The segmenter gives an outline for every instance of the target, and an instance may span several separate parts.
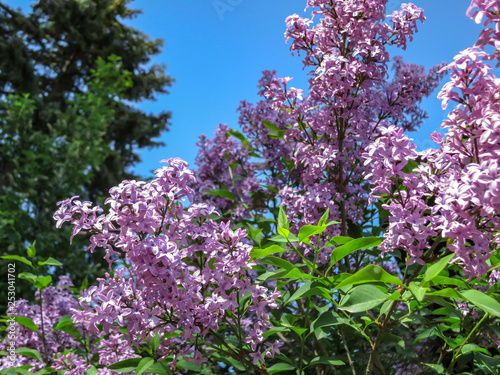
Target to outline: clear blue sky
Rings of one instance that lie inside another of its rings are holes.
[[[256,101],[257,81],[264,69],[276,69],[281,77],[288,76],[295,77],[290,85],[307,90],[307,77],[303,71],[300,57],[292,57],[284,40],[285,18],[293,12],[303,16],[306,0],[136,0],[129,5],[133,8],[142,9],[144,13],[129,23],[153,38],[163,38],[165,42],[163,53],[153,59],[155,63],[168,63],[168,74],[177,79],[167,95],[160,96],[156,102],[145,102],[137,105],[146,112],[172,111],[171,130],[161,137],[167,146],[157,149],[140,151],[143,161],[134,169],[138,173],[149,177],[149,171],[157,168],[161,159],[172,157],[181,157],[193,167],[197,150],[195,144],[201,134],[211,135],[219,123],[226,123],[232,128],[238,128],[236,108],[241,100]],[[481,28],[464,15],[471,0],[414,0],[415,4],[424,8],[427,21],[421,25],[413,43],[409,44],[406,52],[397,49],[391,50],[391,55],[403,54],[406,61],[422,64],[428,68],[442,61],[451,61],[458,52],[472,45]],[[442,119],[446,116],[436,98],[438,90],[423,104],[431,116],[417,133],[412,134],[421,150],[434,145],[429,136],[434,130],[438,130]],[[26,9],[33,0],[6,0],[9,5]],[[403,1],[389,0],[388,13],[398,8]]]

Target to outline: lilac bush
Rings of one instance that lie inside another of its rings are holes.
[[[98,247],[105,250],[110,269],[105,278],[96,280],[77,299],[50,300],[73,317],[71,324],[88,337],[86,342],[57,340],[42,361],[22,358],[32,369],[73,374],[152,373],[253,374],[421,374],[435,372],[449,374],[488,374],[500,370],[500,296],[498,287],[500,259],[500,101],[499,84],[491,63],[500,64],[500,0],[473,0],[466,14],[485,26],[474,46],[459,53],[450,64],[441,63],[428,70],[388,55],[388,45],[405,49],[425,19],[423,9],[407,2],[400,9],[387,16],[386,0],[307,0],[312,17],[288,16],[285,36],[293,54],[299,54],[310,78],[308,91],[292,87],[290,77],[278,78],[276,71],[265,71],[258,84],[260,100],[255,104],[240,102],[239,131],[220,124],[212,140],[202,135],[194,172],[181,159],[168,159],[151,182],[125,181],[111,189],[103,208],[73,197],[61,202],[54,218],[58,227],[70,222],[74,235],[87,236],[91,253]],[[435,90],[446,73],[450,78],[438,94],[444,108],[455,103],[441,127],[446,134],[432,133],[436,148],[418,152],[408,133],[417,129],[427,115],[419,104]],[[47,323],[60,331],[63,311],[47,309]],[[34,350],[45,350],[38,336],[28,332]],[[24,307],[38,326],[36,307]]]

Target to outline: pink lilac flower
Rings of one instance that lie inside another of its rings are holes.
[[[110,267],[118,261],[125,266],[99,280],[99,285],[88,288],[80,299],[81,309],[73,309],[73,320],[95,334],[115,335],[121,327],[128,327],[124,336],[129,346],[136,346],[156,336],[165,337],[158,349],[165,358],[170,356],[172,369],[179,356],[197,363],[205,362],[197,345],[200,338],[209,340],[230,317],[240,314],[238,299],[248,291],[252,296],[248,311],[254,311],[254,330],[261,332],[250,339],[250,354],[257,353],[264,344],[263,331],[270,326],[267,310],[276,307],[277,292],[267,295],[264,287],[250,284],[247,271],[253,264],[250,258],[251,246],[244,243],[246,232],[242,229],[232,229],[230,223],[217,222],[209,217],[216,211],[207,204],[192,204],[185,210],[182,202],[193,197],[192,185],[196,183],[194,173],[187,168],[187,163],[179,159],[168,159],[167,165],[155,171],[156,179],[150,182],[125,181],[110,190],[110,196],[105,202],[109,213],[94,217],[94,213],[100,211],[89,204],[71,200],[62,202],[54,216],[60,227],[66,220],[72,223],[76,235],[83,228],[90,236],[90,252],[97,247],[104,247]],[[173,334],[180,331],[180,336]]]
[[[72,352],[63,355],[61,354],[55,358],[52,366],[54,370],[61,371],[68,375],[81,375],[85,374],[85,371],[89,369],[92,365],[87,364],[85,358],[76,354]]]
[[[365,155],[365,165],[371,164],[373,170],[366,175],[374,185],[370,196],[372,200],[387,197],[389,202],[382,206],[390,212],[389,226],[380,249],[384,252],[400,249],[408,253],[408,263],[418,262],[422,264],[434,254],[426,253],[439,238],[447,239],[448,249],[455,255],[452,261],[460,265],[469,280],[475,277],[480,278],[489,272],[488,261],[493,251],[498,249],[498,232],[500,228],[500,175],[499,171],[500,149],[500,104],[499,81],[488,62],[493,55],[479,49],[488,44],[495,44],[500,34],[487,31],[490,41],[484,44],[484,30],[474,48],[465,49],[455,57],[453,62],[441,69],[450,73],[450,81],[444,85],[438,96],[444,109],[453,101],[456,105],[441,126],[447,131],[444,137],[435,133],[431,138],[438,143],[439,149],[408,153],[414,146],[410,146],[408,137],[393,127],[383,128],[381,137],[368,146]],[[472,14],[479,23],[483,16],[487,16],[486,24],[493,22],[498,25],[498,1],[473,1],[467,15],[475,6],[481,9]],[[402,169],[410,161],[414,163],[414,168],[407,170]],[[491,273],[490,279],[495,279],[495,273]]]
[[[72,296],[73,292],[65,288],[73,286],[68,276],[61,276],[56,286],[49,286],[42,291],[43,320],[47,353],[47,360],[52,361],[56,353],[77,348],[83,349],[82,344],[76,340],[74,336],[58,330],[51,330],[61,317],[72,314],[72,309],[77,308],[78,304],[77,300]],[[16,348],[23,347],[38,350],[41,354],[43,359],[45,359],[44,343],[41,337],[42,316],[40,306],[40,304],[31,304],[26,300],[20,299],[15,302],[15,310],[17,315],[30,318],[39,329],[38,333],[18,323],[14,343]],[[31,357],[16,355],[17,362],[16,366],[29,365],[34,366],[35,370],[40,370],[44,365]],[[8,366],[7,357],[2,356],[0,359],[0,368],[5,368]],[[0,349],[4,349],[10,344],[7,339],[0,343]],[[78,330],[83,334],[83,326],[77,325]],[[36,299],[40,300],[40,294],[37,289]]]
[[[423,11],[412,4],[403,4],[401,10],[391,15],[392,24],[384,23],[386,16],[385,1],[371,0],[348,1],[307,1],[313,16],[309,19],[294,15],[287,18],[285,36],[293,55],[296,51],[303,59],[304,69],[311,75],[308,93],[292,87],[290,77],[278,78],[275,71],[265,71],[259,83],[259,94],[264,98],[255,105],[244,102],[240,105],[240,124],[246,139],[239,145],[226,146],[230,138],[217,134],[212,143],[204,139],[198,160],[199,174],[208,177],[206,184],[212,189],[228,189],[235,192],[226,172],[234,156],[227,156],[227,161],[207,151],[206,143],[214,150],[230,150],[239,148],[241,167],[239,182],[252,178],[252,190],[238,189],[237,199],[245,203],[234,212],[242,213],[248,220],[266,214],[256,197],[264,199],[270,208],[276,207],[278,201],[287,206],[286,213],[291,222],[291,231],[296,233],[303,224],[315,225],[326,210],[342,224],[329,226],[324,236],[348,235],[348,229],[364,222],[364,209],[368,203],[367,185],[364,178],[371,168],[363,164],[362,155],[370,143],[379,136],[379,129],[390,121],[405,129],[412,130],[417,128],[427,114],[418,107],[422,98],[430,95],[443,75],[440,64],[426,72],[421,66],[404,63],[401,58],[394,58],[394,76],[391,81],[387,80],[389,56],[385,46],[393,44],[403,48],[417,30],[417,23],[424,20]],[[332,246],[322,250],[318,257],[318,264],[328,264]],[[227,210],[229,199],[221,199],[214,204],[223,211]],[[310,247],[301,244],[301,249],[307,257],[314,253]],[[271,133],[269,122],[278,130]],[[254,161],[249,158],[251,154],[259,159]],[[398,167],[402,169],[405,165],[402,161]]]

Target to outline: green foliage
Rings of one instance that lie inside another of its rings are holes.
[[[269,373],[300,373],[307,374],[334,368],[336,374],[364,373],[370,353],[376,344],[378,358],[374,365],[375,374],[383,367],[386,374],[393,373],[391,364],[395,358],[407,366],[407,373],[417,366],[428,369],[427,373],[458,374],[494,374],[498,352],[484,348],[481,343],[488,331],[482,329],[497,324],[500,316],[500,297],[493,287],[485,293],[479,290],[488,282],[465,282],[455,265],[449,263],[453,255],[434,248],[437,260],[424,266],[399,263],[400,275],[388,271],[381,266],[387,261],[370,254],[370,249],[380,244],[382,239],[378,237],[353,238],[344,236],[322,237],[327,226],[328,214],[324,215],[317,225],[302,226],[297,232],[293,232],[285,210],[282,206],[277,214],[277,235],[264,236],[261,246],[253,248],[252,257],[270,268],[256,266],[255,270],[261,274],[256,281],[265,283],[274,282],[282,292],[281,307],[274,312],[273,329],[265,335],[271,340],[280,338],[288,343],[286,356],[280,356],[267,362]],[[330,264],[317,265],[315,256],[304,257],[305,249],[310,253],[331,249]],[[435,363],[422,363],[415,349],[424,344]],[[476,311],[481,319],[474,319],[468,314],[464,316],[461,303]],[[289,261],[294,254],[302,261]]]
[[[103,274],[107,267],[100,251],[92,255],[82,253],[83,242],[77,238],[72,246],[68,246],[69,231],[56,231],[52,217],[57,202],[79,194],[82,200],[99,201],[109,188],[123,180],[136,178],[128,169],[140,160],[137,149],[162,145],[154,139],[168,128],[169,113],[147,114],[128,104],[154,98],[158,94],[164,94],[173,80],[165,74],[165,66],[149,64],[151,57],[161,53],[162,40],[149,40],[146,35],[124,24],[124,20],[133,18],[140,12],[127,7],[130,1],[100,0],[79,1],[39,0],[32,5],[31,13],[25,14],[0,2],[0,127],[0,249],[13,255],[23,253],[27,244],[31,244],[37,239],[38,250],[43,257],[56,254],[62,259],[65,267],[63,273],[70,273],[74,282],[79,285],[86,274],[94,278]],[[5,309],[5,280],[0,280],[0,310]],[[5,274],[4,263],[0,271]]]
[[[26,242],[33,244],[27,247],[28,256],[33,257],[38,253],[44,256],[51,254],[66,254],[62,258],[66,268],[64,272],[74,272],[75,277],[86,273],[95,274],[97,270],[86,264],[84,255],[81,251],[83,245],[75,241],[74,247],[66,245],[69,235],[68,231],[57,231],[52,216],[57,202],[74,195],[87,195],[86,188],[95,176],[93,170],[100,165],[113,150],[104,138],[115,111],[109,107],[112,100],[122,95],[131,82],[130,73],[122,71],[119,57],[113,56],[106,62],[99,58],[97,62],[97,69],[92,71],[92,80],[88,85],[88,91],[74,94],[72,99],[68,101],[65,110],[50,127],[48,132],[36,130],[32,118],[36,110],[35,101],[27,96],[9,95],[2,104],[7,109],[0,113],[0,158],[4,172],[0,186],[0,243],[5,251],[12,254],[21,253]],[[31,262],[17,255],[10,255],[8,259],[17,260],[27,265]],[[55,266],[62,264],[49,257],[40,263]],[[35,250],[35,237],[38,245]]]

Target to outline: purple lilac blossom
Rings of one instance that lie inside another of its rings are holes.
[[[468,279],[479,278],[488,273],[490,267],[488,261],[493,251],[498,249],[500,224],[500,94],[498,89],[500,81],[493,73],[493,69],[487,62],[498,57],[498,51],[492,54],[482,50],[487,44],[499,46],[498,20],[499,1],[472,1],[467,13],[478,22],[486,15],[485,26],[491,23],[496,25],[496,31],[488,29],[482,31],[474,47],[466,49],[455,56],[454,61],[441,69],[450,73],[450,81],[444,85],[438,96],[442,101],[443,110],[454,101],[455,106],[440,126],[446,130],[445,137],[436,132],[430,137],[440,146],[438,150],[431,149],[418,153],[408,137],[394,126],[382,128],[381,136],[369,145],[365,154],[365,165],[371,165],[373,170],[365,176],[370,179],[373,186],[370,196],[371,201],[385,197],[390,200],[382,207],[390,211],[389,226],[380,249],[384,252],[400,249],[408,253],[408,263],[424,263],[424,257],[432,256],[425,251],[433,248],[433,242],[447,239],[447,248],[456,255],[451,261],[460,264]],[[410,171],[403,171],[410,161],[419,165]],[[492,272],[489,280],[496,280],[496,273]],[[477,6],[480,11],[471,12]]]
[[[402,4],[401,10],[393,12],[386,24],[386,1],[372,0],[358,0],[346,2],[310,1],[306,4],[313,10],[311,19],[293,15],[288,17],[285,36],[292,53],[302,56],[304,68],[310,76],[308,93],[291,86],[291,77],[278,78],[275,71],[264,71],[258,86],[262,99],[255,105],[243,101],[238,109],[240,113],[239,123],[246,139],[242,144],[229,135],[226,126],[218,128],[214,140],[201,139],[197,173],[203,180],[195,187],[199,202],[207,197],[199,193],[206,189],[229,189],[235,194],[236,202],[217,197],[210,200],[224,212],[230,207],[243,218],[265,214],[260,204],[250,198],[259,190],[267,201],[267,207],[273,207],[280,203],[288,207],[286,211],[291,223],[291,231],[296,233],[302,225],[315,225],[326,210],[330,210],[330,217],[342,223],[328,227],[324,237],[348,234],[349,227],[364,223],[364,210],[368,202],[367,185],[364,176],[370,172],[370,167],[363,164],[363,154],[367,146],[380,135],[380,127],[392,123],[407,130],[416,130],[427,114],[419,108],[420,101],[436,88],[443,74],[438,72],[444,64],[438,65],[426,72],[422,66],[404,63],[400,56],[393,59],[394,76],[390,81],[388,67],[390,60],[386,47],[391,44],[404,48],[417,30],[417,22],[424,22],[423,10],[412,4]],[[235,162],[234,150],[238,150],[240,157],[238,161],[239,179],[234,183],[228,171]],[[328,264],[332,247],[328,246],[318,254],[318,264]],[[307,257],[314,253],[309,246],[301,244],[301,249]],[[266,121],[272,123],[284,136],[271,132]],[[279,194],[269,193],[269,189]]]
[[[71,291],[64,287],[74,287],[68,276],[61,276],[56,286],[49,286],[42,291],[43,322],[44,324],[45,338],[48,360],[52,360],[57,353],[78,348],[83,349],[83,346],[70,334],[57,330],[52,331],[53,325],[57,323],[61,317],[72,314],[72,309],[77,308],[78,304]],[[24,326],[17,324],[15,347],[17,348],[24,347],[37,350],[42,354],[42,358],[45,358],[44,346],[41,336],[41,313],[40,304],[30,304],[27,300],[21,299],[16,301],[15,308],[17,315],[30,318],[39,329],[38,333]],[[40,370],[44,365],[31,357],[16,355],[17,362],[15,366],[29,365],[34,366],[34,369]],[[5,368],[7,365],[7,357],[0,356],[0,368]],[[7,339],[0,343],[0,349],[3,350],[10,344]],[[38,289],[36,292],[36,299],[40,301],[40,294]],[[82,332],[83,328],[80,326],[76,327]]]
[[[158,349],[163,358],[171,357],[171,367],[175,368],[176,359],[180,357],[200,364],[207,359],[201,355],[198,345],[203,340],[211,341],[221,325],[241,313],[238,302],[247,292],[252,296],[248,308],[253,324],[245,340],[249,345],[248,358],[259,359],[266,348],[263,333],[270,325],[267,309],[277,307],[275,300],[280,293],[267,294],[267,288],[252,284],[246,272],[254,265],[250,258],[251,246],[244,243],[246,232],[241,229],[231,229],[230,223],[213,221],[209,216],[218,213],[208,204],[192,204],[184,210],[183,201],[193,197],[191,184],[195,183],[195,175],[180,158],[165,160],[167,165],[155,171],[156,179],[149,183],[133,181],[125,181],[110,190],[110,197],[105,201],[109,213],[96,216],[103,209],[72,199],[63,201],[54,216],[59,228],[65,221],[73,224],[73,235],[86,232],[90,237],[90,252],[97,247],[104,247],[110,267],[119,259],[125,266],[99,280],[99,285],[88,288],[80,299],[81,309],[73,309],[73,320],[95,334],[116,335],[123,326],[128,328],[124,337],[130,346],[137,346],[158,335],[163,338]]]

